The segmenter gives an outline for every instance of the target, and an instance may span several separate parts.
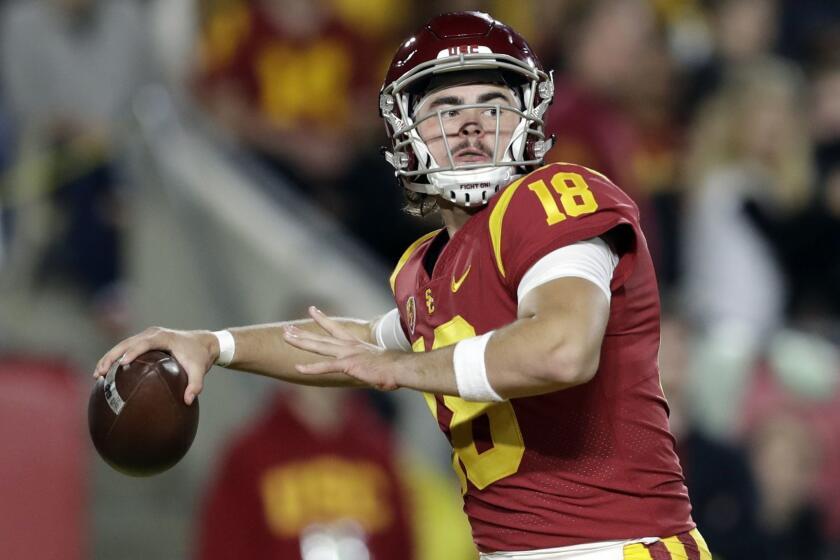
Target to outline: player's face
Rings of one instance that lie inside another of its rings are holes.
[[[510,89],[501,86],[488,84],[471,84],[439,89],[422,99],[415,114],[415,120],[418,124],[418,132],[428,147],[436,163],[441,167],[486,163],[502,159],[519,119],[518,114],[504,107],[518,107]],[[469,105],[481,105],[476,108]]]

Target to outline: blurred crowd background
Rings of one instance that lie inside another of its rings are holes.
[[[99,466],[83,434],[88,371],[109,344],[149,324],[194,328],[283,319],[314,299],[337,314],[388,310],[386,274],[406,246],[436,223],[400,212],[404,197],[378,148],[386,142],[376,103],[382,78],[398,42],[434,14],[460,9],[483,9],[520,31],[555,75],[556,95],[545,126],[557,138],[548,160],[580,163],[605,173],[636,199],[658,271],[663,305],[661,377],[698,524],[717,558],[840,559],[840,4],[833,0],[192,0],[27,0],[2,2],[0,37],[0,440],[8,450],[0,458],[0,552],[2,558],[283,558],[280,539],[307,558],[360,558],[357,547],[395,551],[393,558],[471,557],[450,502],[428,496],[450,492],[445,458],[412,435],[424,411],[401,398],[344,394],[329,405],[264,383],[244,390],[210,379],[202,427],[190,467],[180,465],[158,481],[132,482]],[[360,515],[357,525],[314,532],[280,505],[302,485],[331,496],[343,493],[333,478],[303,481],[293,469],[268,486],[259,470],[325,453],[336,462],[306,472],[342,472],[382,491],[386,480],[426,498],[394,500],[387,520],[322,503],[311,519]],[[58,556],[3,555],[4,541],[31,547],[21,511],[66,536]],[[336,434],[365,415],[358,428],[395,443],[371,448],[368,458],[390,474],[350,465]],[[319,445],[296,447],[270,424],[296,412],[289,402],[314,403],[299,414]],[[424,534],[449,535],[450,553],[429,550],[429,537],[406,527],[434,510]],[[410,481],[394,482],[407,463],[427,467]],[[296,451],[250,460],[272,444]],[[328,540],[341,554],[319,557],[313,550]],[[370,536],[396,526],[385,546]],[[263,502],[270,486],[279,497],[273,509]],[[276,268],[242,264],[243,255]],[[233,481],[254,479],[254,492]],[[339,409],[355,406],[343,421]]]

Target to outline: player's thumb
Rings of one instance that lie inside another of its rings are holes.
[[[204,372],[198,372],[196,368],[191,368],[188,372],[188,384],[185,391],[184,397],[184,401],[188,406],[192,404],[195,399],[203,389],[203,380]]]

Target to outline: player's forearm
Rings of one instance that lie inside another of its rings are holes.
[[[296,369],[296,365],[323,361],[323,356],[293,347],[284,340],[282,328],[290,322],[277,323],[240,327],[229,329],[234,338],[236,350],[232,361],[227,368],[250,372],[300,384],[326,386],[360,386],[360,382],[342,373],[331,373],[315,376],[303,374]],[[346,319],[341,319],[341,325],[349,330],[361,340],[371,343],[371,331],[369,322]],[[313,320],[292,321],[300,329],[314,332],[324,332]]]
[[[398,353],[397,363],[393,369],[396,383],[398,387],[413,389],[430,393],[458,396],[458,392],[453,365],[453,355],[454,345],[429,352],[409,353]]]
[[[576,324],[574,329],[567,321],[555,318],[541,318],[531,317],[519,320],[495,332],[486,346],[484,360],[488,381],[495,392],[505,399],[537,395],[573,387],[591,379],[598,365],[600,333],[598,324],[587,328]],[[447,395],[460,396],[455,370],[454,345],[425,353],[404,354],[398,357],[394,368],[396,384],[400,387]]]
[[[495,392],[505,399],[537,395],[573,387],[590,380],[598,365],[598,346],[587,347],[584,337],[563,326],[559,321],[541,320],[532,318],[519,320],[506,327],[495,332],[487,344],[484,357],[488,381]],[[454,345],[430,352],[409,354],[400,357],[399,367],[395,368],[397,386],[439,394],[460,396],[454,365]]]
[[[593,377],[599,364],[600,345],[593,342],[601,339],[598,325],[572,325],[561,319],[524,318],[496,331],[487,344],[484,356],[488,381],[495,391],[506,399],[536,395],[566,389],[587,382]],[[590,328],[597,332],[585,332]]]

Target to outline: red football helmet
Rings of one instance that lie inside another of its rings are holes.
[[[553,98],[553,81],[551,73],[547,74],[528,43],[510,27],[481,12],[457,12],[436,16],[402,44],[393,59],[380,94],[380,114],[384,118],[392,149],[385,152],[386,160],[394,167],[404,186],[413,191],[444,197],[461,206],[481,205],[513,179],[541,164],[550,144],[543,132],[543,117]],[[414,111],[423,95],[434,84],[456,84],[460,78],[463,83],[500,83],[511,89],[512,97],[520,103],[519,107],[487,103],[464,105],[458,109],[488,108],[495,118],[496,146],[491,162],[455,164],[441,117],[444,109],[430,113],[416,121]],[[418,124],[430,118],[439,120],[448,156],[448,165],[435,161],[427,145],[418,133]],[[506,147],[499,146],[499,121],[502,111],[510,111],[518,115],[518,122]]]

